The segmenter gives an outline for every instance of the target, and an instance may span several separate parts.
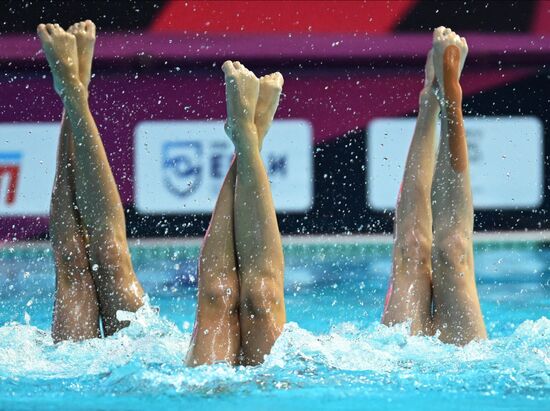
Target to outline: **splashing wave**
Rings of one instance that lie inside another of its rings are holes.
[[[473,342],[464,347],[443,344],[435,337],[409,336],[407,324],[390,328],[374,323],[365,329],[359,329],[351,323],[340,323],[327,334],[316,335],[294,323],[289,323],[263,365],[258,367],[231,367],[225,364],[190,368],[183,365],[191,334],[179,330],[173,323],[159,316],[157,310],[147,305],[135,313],[122,313],[124,318],[131,320],[130,326],[110,337],[79,342],[65,342],[55,345],[49,332],[30,325],[11,322],[0,327],[0,379],[5,391],[22,383],[39,391],[58,390],[60,382],[66,391],[84,391],[93,387],[96,393],[140,393],[146,395],[173,393],[211,394],[260,390],[288,390],[296,388],[312,388],[320,385],[357,386],[363,390],[414,389],[479,392],[485,395],[521,394],[541,398],[550,394],[550,320],[545,317],[535,321],[524,321],[511,335],[482,342]]]

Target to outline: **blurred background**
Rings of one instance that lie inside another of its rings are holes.
[[[232,145],[224,135],[225,101],[221,64],[227,59],[240,60],[259,76],[279,70],[285,78],[284,95],[263,152],[271,181],[281,229],[284,234],[392,233],[393,213],[421,90],[425,58],[431,44],[431,32],[436,26],[446,25],[467,38],[470,49],[462,79],[476,213],[476,231],[549,229],[550,190],[547,146],[550,88],[550,2],[544,1],[175,1],[7,1],[0,2],[0,240],[11,241],[47,238],[49,201],[55,168],[56,150],[62,106],[56,94],[34,29],[40,22],[56,22],[66,28],[75,21],[91,18],[99,28],[90,100],[126,210],[129,236],[202,236],[231,156]]]

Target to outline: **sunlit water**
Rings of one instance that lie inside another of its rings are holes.
[[[231,368],[223,364],[193,368],[184,365],[195,309],[194,289],[197,246],[137,247],[132,251],[135,266],[154,307],[160,307],[160,311],[146,307],[136,314],[130,327],[109,338],[53,345],[50,333],[54,276],[50,251],[39,247],[0,250],[0,409],[75,409],[166,409],[170,407],[259,409],[424,409],[428,407],[487,409],[550,409],[550,252],[535,244],[514,246],[485,245],[476,249],[476,264],[481,302],[490,336],[490,341],[472,343],[462,348],[444,344],[433,338],[407,336],[406,326],[389,328],[379,324],[390,265],[390,248],[386,246],[352,245],[338,246],[324,245],[287,247],[287,311],[289,323],[263,366]]]

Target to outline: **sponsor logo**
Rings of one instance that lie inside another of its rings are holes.
[[[56,164],[56,153],[59,136],[59,123],[0,123],[0,136],[2,140],[2,145],[0,153],[0,216],[44,216],[48,215]]]
[[[18,183],[20,172],[20,166],[22,155],[22,153],[17,151],[11,152],[0,152],[0,202],[7,206],[13,205],[16,199]]]
[[[222,121],[153,121],[138,124],[135,131],[135,168],[136,172],[135,191],[136,207],[142,214],[182,214],[211,212],[233,156],[233,146],[226,136]],[[312,134],[310,124],[304,121],[290,120],[275,121],[264,143],[262,154],[271,185],[275,205],[278,211],[305,212],[311,208],[313,199],[313,179]]]
[[[268,159],[267,161],[268,167],[268,173],[271,177],[278,175],[282,177],[287,177],[287,160],[286,156],[278,156],[273,154],[267,155]]]
[[[202,157],[203,148],[201,143],[197,141],[180,142],[176,141],[170,141],[163,144],[162,148],[163,181],[166,188],[175,196],[184,198],[190,195],[194,189],[200,186],[201,182],[202,167],[198,159]]]

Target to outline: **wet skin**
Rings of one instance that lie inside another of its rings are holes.
[[[455,172],[460,173],[465,172],[467,165],[467,148],[466,137],[463,120],[462,105],[462,90],[458,80],[459,72],[460,51],[458,47],[451,45],[446,48],[444,52],[443,72],[444,76],[444,90],[449,106],[447,112],[449,123],[449,139],[451,159],[451,164]]]

